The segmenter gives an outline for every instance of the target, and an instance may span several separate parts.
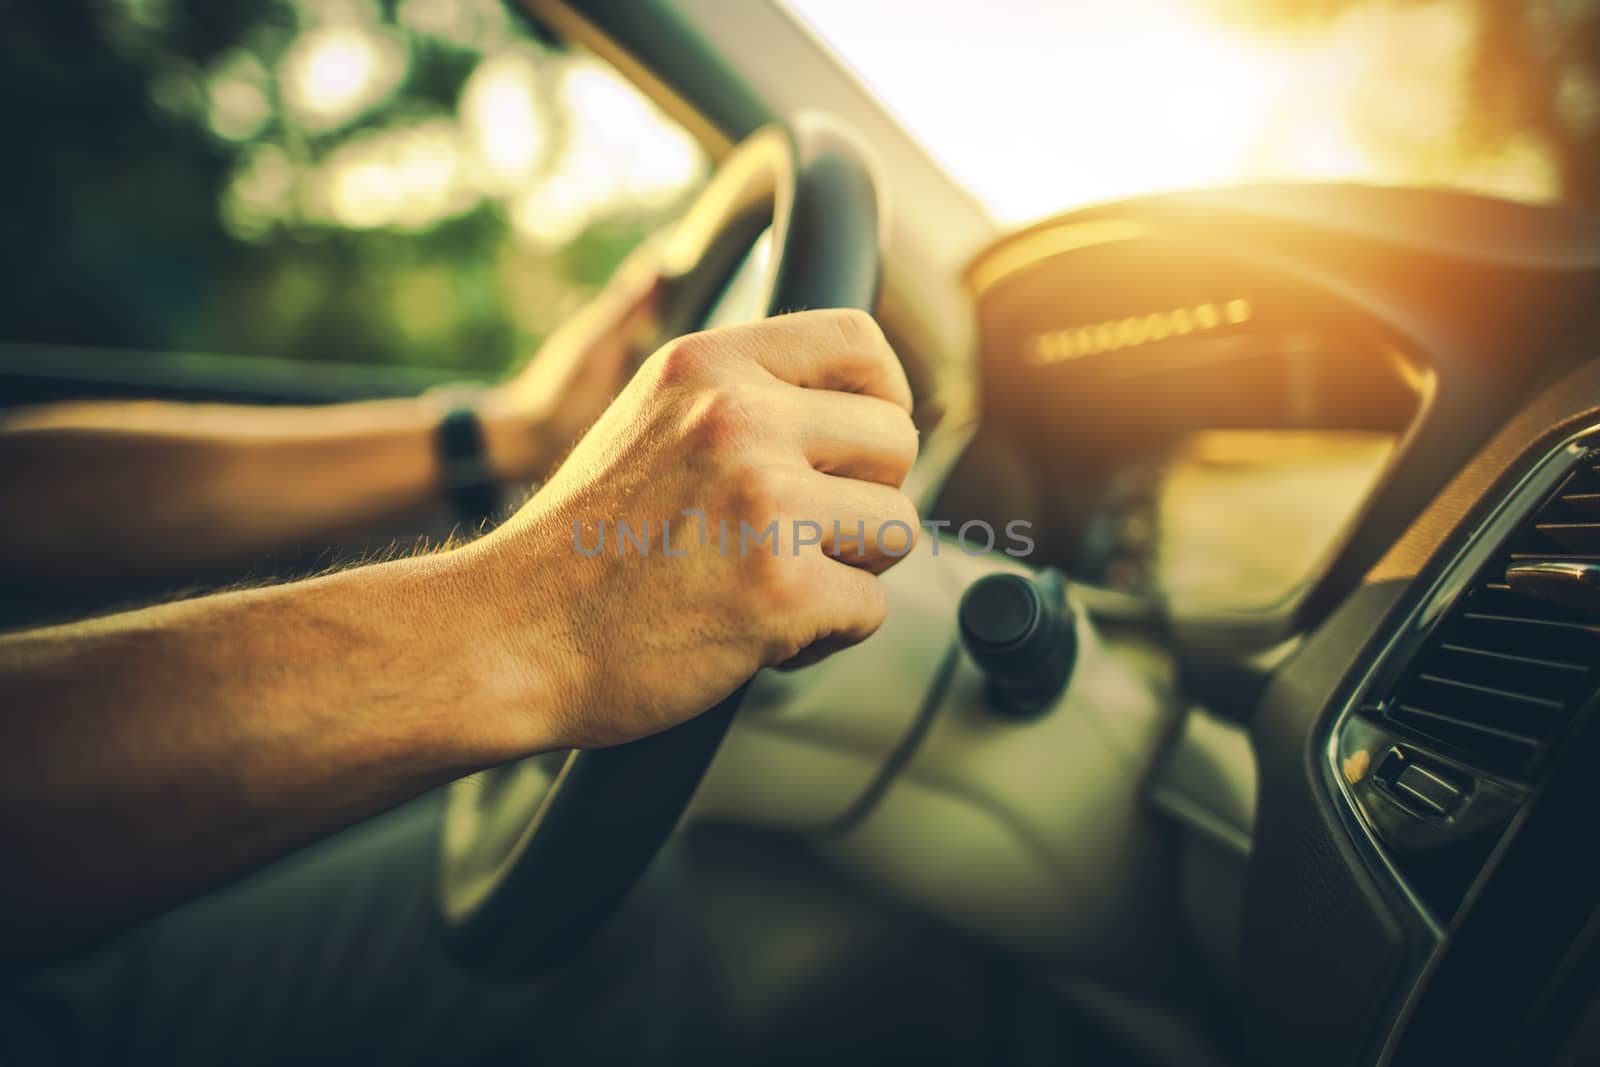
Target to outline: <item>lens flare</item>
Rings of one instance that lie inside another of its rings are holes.
[[[407,59],[405,48],[399,37],[370,25],[336,23],[313,28],[297,39],[284,56],[279,72],[280,92],[288,113],[309,131],[333,130],[354,118],[390,94],[404,77]]]
[[[461,121],[472,144],[479,170],[478,181],[487,192],[511,192],[531,179],[545,158],[548,140],[546,124],[538,104],[540,93],[537,62],[529,50],[513,49],[488,57],[477,66],[463,89],[459,110]]]

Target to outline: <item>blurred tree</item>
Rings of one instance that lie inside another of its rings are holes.
[[[196,300],[204,267],[227,243],[215,220],[193,206],[214,201],[229,173],[229,160],[203,133],[148,105],[152,94],[144,44],[135,34],[110,33],[104,5],[83,0],[8,8],[6,31],[0,35],[0,94],[7,116],[3,225],[7,264],[0,300],[6,338],[59,337],[66,322],[84,344],[157,343],[170,313]],[[173,36],[199,64],[207,61],[261,13],[262,4],[243,3],[223,11],[198,3],[171,20]]]
[[[586,157],[587,178],[558,198],[535,195],[576,149],[595,114],[580,113],[563,79],[576,61],[519,33],[501,0],[57,0],[10,9],[0,43],[0,99],[10,120],[3,140],[10,165],[0,172],[0,340],[158,350],[182,349],[375,362],[425,362],[492,376],[531,352],[547,331],[597,286],[640,238],[675,214],[703,169],[697,154],[667,194],[628,198],[627,153]],[[513,224],[518,197],[525,215],[567,211],[560,239],[526,235]],[[631,114],[645,125],[667,123],[640,101]]]

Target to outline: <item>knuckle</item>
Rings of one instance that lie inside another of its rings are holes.
[[[909,496],[902,492],[897,492],[896,497],[891,507],[891,520],[897,520],[905,523],[911,527],[914,535],[920,522],[920,517],[916,506]]]
[[[668,386],[689,384],[699,380],[712,360],[711,346],[705,334],[696,333],[677,338],[660,348],[655,356],[657,376],[660,382]]]
[[[894,420],[894,454],[901,466],[902,474],[909,471],[916,459],[920,446],[920,436],[910,414],[902,409],[896,408],[897,415]]]
[[[875,580],[864,584],[862,596],[862,639],[881,627],[887,616],[888,605],[886,591],[881,581]]]
[[[720,449],[742,441],[755,424],[752,401],[745,388],[725,383],[702,390],[693,402],[686,417],[685,435],[692,443],[713,449]]]
[[[884,337],[881,328],[874,317],[868,312],[858,309],[835,309],[832,313],[836,327],[848,340],[869,344],[884,343]]]
[[[885,505],[882,512],[878,517],[877,539],[879,551],[891,562],[906,555],[915,547],[920,537],[920,518],[914,503],[902,493],[897,493]]]

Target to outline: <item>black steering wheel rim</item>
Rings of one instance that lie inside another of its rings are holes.
[[[530,978],[568,959],[606,922],[678,824],[742,701],[748,681],[700,716],[656,735],[612,748],[570,751],[552,782],[544,769],[550,757],[536,757],[477,774],[452,786],[441,836],[435,898],[444,938],[457,960],[477,973]],[[668,283],[663,320],[676,333],[697,322],[749,243],[771,219],[773,251],[765,279],[766,315],[812,308],[873,309],[880,277],[879,199],[871,168],[857,143],[833,123],[806,119],[762,128],[735,149],[670,237],[662,253]]]

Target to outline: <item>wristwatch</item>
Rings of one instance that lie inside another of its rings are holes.
[[[455,515],[461,522],[476,527],[495,515],[500,506],[500,486],[488,462],[483,428],[475,407],[458,402],[450,407],[439,421],[435,435],[436,452],[439,457],[442,489]]]

